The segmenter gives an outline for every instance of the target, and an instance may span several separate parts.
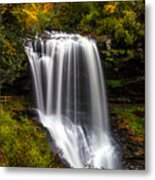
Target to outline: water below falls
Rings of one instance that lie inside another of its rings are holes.
[[[47,128],[58,149],[62,151],[61,158],[63,158],[74,168],[80,168],[89,167],[109,169],[115,169],[119,167],[119,161],[118,154],[112,139],[109,127],[109,121],[106,100],[106,98],[102,68],[98,51],[95,41],[91,39],[75,34],[71,34],[52,32],[48,32],[45,38],[38,38],[33,41],[28,41],[25,47],[32,71],[37,101],[37,110],[39,117],[39,119],[43,126]]]

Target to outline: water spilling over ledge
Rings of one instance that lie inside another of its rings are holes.
[[[76,168],[82,168],[88,166],[96,168],[115,169],[119,168],[119,160],[117,152],[112,139],[109,127],[109,121],[106,100],[106,96],[104,84],[104,79],[98,50],[95,41],[79,35],[54,32],[46,32],[46,37],[38,38],[34,41],[28,41],[25,48],[30,64],[32,70],[35,88],[37,103],[37,110],[41,124],[47,128],[56,145],[62,152],[62,158],[68,161],[71,167]]]

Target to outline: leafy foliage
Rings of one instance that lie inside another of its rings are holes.
[[[21,32],[18,23],[16,23],[16,18],[12,13],[12,7],[13,6],[9,5],[8,6],[4,4],[5,5],[1,5],[1,11],[2,9],[1,18],[1,25],[0,34],[1,34],[0,38],[1,42],[0,46],[1,50],[1,60],[0,75],[1,73],[0,83],[1,87],[0,88],[2,88],[2,85],[7,84],[11,84],[17,79],[15,78],[19,78],[21,75],[27,68],[25,61],[26,57],[22,47],[22,30]],[[12,22],[14,22],[14,25],[12,25]],[[3,15],[3,19],[2,17]]]
[[[41,32],[45,31],[44,30],[51,18],[52,11],[54,4],[52,3],[43,3],[39,4],[35,3],[31,3],[27,4],[17,5],[13,7],[12,14],[16,16],[17,20],[23,31],[30,33],[31,30],[31,33],[36,33],[37,31]]]
[[[108,90],[110,89],[111,95],[115,95],[118,99],[127,94],[133,102],[134,96],[138,98],[138,92],[144,99],[144,13],[145,1],[135,1],[93,2],[73,3],[69,2],[65,3],[40,3],[18,4],[1,4],[0,7],[1,12],[0,17],[0,89],[7,87],[9,85],[13,86],[18,79],[24,76],[29,68],[27,58],[24,51],[23,43],[25,38],[34,38],[35,34],[40,35],[46,30],[50,30],[64,31],[70,33],[78,33],[96,39],[99,49],[102,63],[104,67],[107,81]],[[26,106],[20,99],[11,103],[0,107],[0,124],[1,128],[0,133],[0,164],[3,166],[20,166],[43,167],[64,167],[58,159],[56,154],[51,154],[49,145],[46,141],[46,133],[42,131],[39,125],[35,123],[25,115],[21,113]],[[123,126],[133,133],[140,137],[144,135],[144,108],[117,108],[115,111],[117,120],[121,119],[121,123],[119,123],[119,127]],[[119,89],[120,91],[115,91]]]
[[[0,109],[0,165],[2,166],[35,167],[65,167],[59,159],[57,155],[51,152],[50,146],[48,142],[47,141],[47,136],[46,131],[42,131],[44,130],[36,123],[29,119],[27,115],[24,115],[20,112],[24,110],[26,105],[23,100],[25,100],[20,98],[21,99],[17,99],[12,102],[8,104],[1,104]],[[18,116],[14,115],[18,114]]]
[[[145,4],[144,1],[131,1],[127,2],[122,1],[112,2],[84,2],[82,3],[78,2],[70,3],[72,2],[58,3],[39,3],[17,4],[1,4],[1,16],[0,20],[1,24],[0,29],[0,36],[2,53],[1,54],[2,58],[0,71],[1,77],[0,83],[2,88],[13,83],[27,71],[28,67],[28,62],[24,52],[23,42],[26,37],[34,38],[36,34],[40,35],[46,30],[52,30],[65,31],[71,33],[79,33],[86,36],[95,38],[98,44],[99,50],[101,55],[102,63],[105,69],[106,76],[109,81],[108,84],[111,88],[115,87],[113,84],[112,79],[120,80],[124,84],[130,76],[130,72],[132,71],[132,76],[144,76],[144,8]],[[134,63],[135,70],[130,66]],[[121,69],[127,69],[124,71]]]

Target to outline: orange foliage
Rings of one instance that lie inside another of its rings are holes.
[[[116,9],[118,2],[114,2],[112,3],[108,3],[105,7],[106,11],[110,13],[114,13]]]
[[[36,3],[32,3],[30,4],[25,4],[23,7],[22,11],[26,16],[25,21],[27,29],[28,28],[30,28],[31,27],[33,23],[37,23],[39,21],[39,17],[42,15],[48,14],[48,11],[49,13],[51,9],[52,10],[54,6],[54,3],[42,3],[38,4]]]
[[[46,14],[52,9],[53,9],[54,5],[54,3],[47,3],[43,4],[43,13]]]

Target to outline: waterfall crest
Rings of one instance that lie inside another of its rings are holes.
[[[47,128],[56,145],[62,152],[62,158],[68,161],[71,167],[76,168],[81,168],[90,166],[96,168],[114,169],[118,167],[119,162],[117,153],[112,142],[109,126],[109,121],[107,109],[105,89],[104,84],[104,79],[99,54],[95,41],[79,35],[53,32],[48,32],[48,38],[39,38],[34,41],[29,41],[25,47],[32,71],[34,81],[39,119],[43,126]]]

